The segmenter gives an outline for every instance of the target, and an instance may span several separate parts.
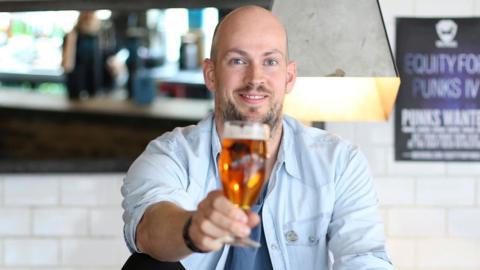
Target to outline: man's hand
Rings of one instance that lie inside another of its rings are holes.
[[[209,193],[207,197],[199,204],[197,211],[193,212],[192,223],[189,229],[189,235],[195,246],[204,251],[215,251],[221,249],[225,243],[220,239],[230,236],[239,237],[249,237],[252,228],[259,224],[260,220],[259,215],[251,211],[245,211],[236,207],[226,198],[221,190],[217,190]]]

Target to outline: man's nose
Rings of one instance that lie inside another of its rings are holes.
[[[248,85],[257,86],[263,85],[265,82],[265,76],[264,72],[263,67],[262,65],[255,63],[251,63],[253,64],[249,65],[247,74],[246,78],[246,82]]]

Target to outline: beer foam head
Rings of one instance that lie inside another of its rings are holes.
[[[256,122],[238,121],[226,121],[224,127],[223,138],[238,139],[264,140],[268,140],[270,135],[270,130],[268,125]]]

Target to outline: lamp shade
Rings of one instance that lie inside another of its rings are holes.
[[[283,112],[304,121],[379,121],[386,120],[392,110],[399,87],[400,81],[386,33],[378,0],[297,0],[294,4],[288,0],[275,0],[271,10],[285,25],[288,35],[289,58],[297,63],[297,81],[292,92],[286,96]]]

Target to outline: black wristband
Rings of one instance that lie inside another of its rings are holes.
[[[192,251],[198,253],[207,253],[207,252],[200,249],[196,246],[195,245],[190,237],[189,233],[189,229],[191,225],[192,221],[192,216],[190,216],[184,225],[182,234],[185,245]]]

